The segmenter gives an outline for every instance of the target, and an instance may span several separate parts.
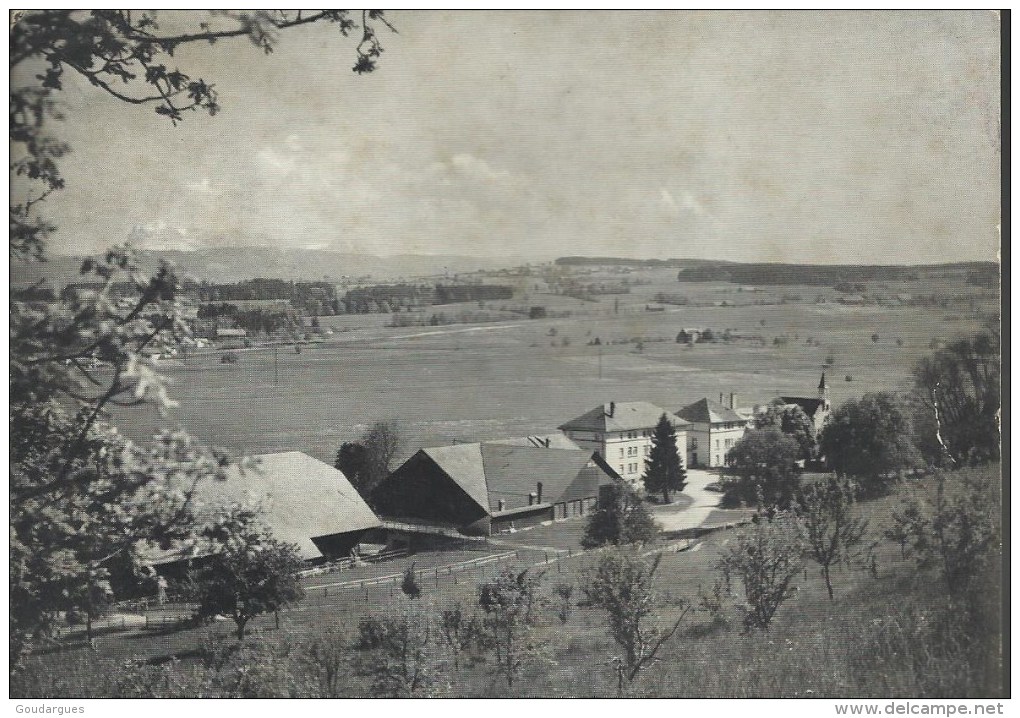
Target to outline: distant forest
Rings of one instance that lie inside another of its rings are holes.
[[[649,260],[603,257],[563,257],[556,260],[557,265],[572,266],[680,267],[677,280],[694,282],[711,281],[725,281],[742,284],[775,285],[809,285],[832,286],[839,284],[873,281],[911,281],[920,279],[922,275],[937,275],[956,274],[965,275],[970,284],[986,287],[995,287],[999,278],[999,266],[992,262],[973,262],[923,265],[821,265],[765,263],[739,263],[722,261],[675,259]]]

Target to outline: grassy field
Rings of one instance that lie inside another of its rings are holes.
[[[355,439],[373,420],[396,420],[404,437],[400,459],[425,446],[553,431],[561,423],[604,401],[647,400],[673,411],[702,397],[736,392],[742,405],[763,403],[780,394],[813,395],[823,364],[831,357],[830,393],[835,404],[868,391],[908,389],[912,364],[928,352],[931,339],[976,331],[983,321],[976,314],[932,307],[854,307],[813,301],[818,294],[835,295],[828,287],[774,287],[763,293],[738,292],[734,284],[714,283],[680,285],[671,272],[649,271],[652,283],[620,296],[620,313],[614,313],[614,295],[593,303],[548,295],[528,295],[526,303],[572,306],[572,317],[433,327],[385,327],[389,315],[377,314],[323,318],[337,331],[323,343],[302,348],[300,354],[286,348],[240,351],[238,364],[221,364],[216,353],[163,363],[181,407],[170,419],[208,443],[245,454],[299,449],[330,462],[341,442]],[[759,301],[774,294],[802,296],[804,301],[778,305],[668,307],[666,312],[644,312],[644,305],[658,291],[682,291],[699,300]],[[753,343],[677,345],[674,338],[682,327],[707,327],[765,339],[764,347]],[[151,408],[120,409],[114,419],[127,434],[143,439],[165,424]],[[641,337],[645,339],[640,353],[634,343],[620,343]],[[777,335],[788,339],[784,347],[772,344]],[[598,336],[601,346],[588,345]]]

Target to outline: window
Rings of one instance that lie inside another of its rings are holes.
[[[691,440],[691,447],[689,447],[693,450],[697,450],[698,446],[698,440],[696,437],[692,437]]]
[[[720,447],[720,441],[721,440],[717,439],[715,441],[715,448],[718,450]]]
[[[726,439],[725,442],[725,446],[728,450],[732,445],[733,443],[733,439]]]
[[[619,473],[621,474],[625,473],[625,469],[623,465],[619,465]]]
[[[621,458],[625,455],[624,453],[624,449],[621,447],[619,450],[619,455]]]

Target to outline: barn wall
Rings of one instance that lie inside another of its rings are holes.
[[[512,524],[517,529],[534,526],[546,521],[552,521],[555,517],[555,506],[545,505],[532,511],[516,511],[512,513],[499,516],[493,516],[491,520],[491,530],[493,534],[508,530]]]

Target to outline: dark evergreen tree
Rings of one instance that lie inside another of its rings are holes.
[[[665,503],[671,502],[671,491],[681,492],[685,488],[687,476],[677,448],[675,428],[667,415],[663,413],[654,429],[650,454],[645,461],[646,465],[643,480],[646,489],[650,494],[661,492]]]

